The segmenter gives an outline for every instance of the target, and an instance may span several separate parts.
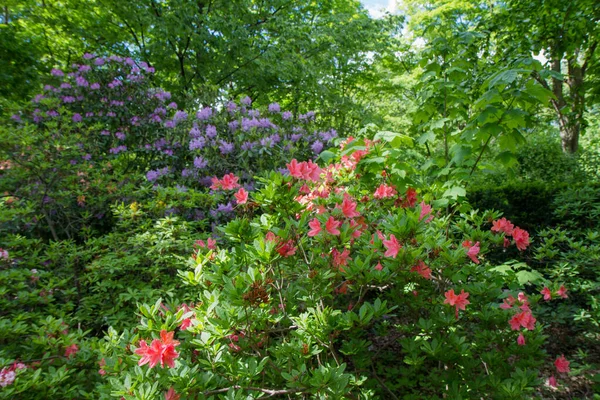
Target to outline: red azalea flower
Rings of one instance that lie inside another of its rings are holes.
[[[556,368],[559,373],[566,373],[570,372],[570,368],[569,366],[570,362],[566,360],[566,358],[562,355],[556,359],[554,363],[554,364]]]

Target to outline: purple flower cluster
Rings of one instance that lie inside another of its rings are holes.
[[[157,180],[159,178],[169,173],[170,172],[169,167],[164,167],[164,168],[156,170],[151,170],[146,173],[146,177],[148,181],[153,182]]]

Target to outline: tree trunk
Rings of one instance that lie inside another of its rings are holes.
[[[566,82],[556,78],[552,78],[552,91],[555,97],[552,104],[558,118],[562,149],[566,153],[576,153],[578,149],[579,136],[583,127],[583,118],[585,106],[585,94],[583,84],[583,69],[578,64],[575,58],[568,59],[568,74]],[[561,57],[555,57],[552,61],[552,70],[561,74]],[[565,83],[569,86],[568,99],[566,99],[563,91]]]

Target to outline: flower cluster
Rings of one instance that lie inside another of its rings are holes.
[[[503,232],[505,235],[504,246],[507,247],[511,244],[507,237],[512,237],[517,248],[521,251],[525,250],[530,244],[529,239],[529,233],[526,231],[518,227],[515,227],[510,221],[505,218],[501,218],[501,219],[494,221],[491,230],[494,232]]]
[[[5,387],[14,383],[16,376],[16,371],[21,370],[27,368],[25,364],[19,362],[15,362],[9,367],[4,367],[0,372],[0,387]]]
[[[174,368],[174,361],[179,355],[174,348],[180,344],[177,340],[173,340],[174,332],[168,332],[165,330],[161,330],[160,335],[160,339],[155,339],[152,341],[150,346],[148,346],[145,340],[140,340],[139,347],[135,350],[135,354],[143,356],[138,363],[139,367],[148,363],[150,368],[154,368],[159,362],[162,368],[166,365],[170,368]]]

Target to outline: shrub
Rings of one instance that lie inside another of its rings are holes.
[[[451,217],[434,210],[415,191],[392,184],[386,174],[373,181],[362,178],[362,166],[369,166],[368,141],[364,152],[343,158],[341,163],[321,168],[313,163],[288,163],[289,176],[273,173],[260,181],[262,186],[241,209],[261,208],[261,215],[239,217],[219,229],[222,237],[198,240],[194,253],[179,273],[193,303],[176,304],[160,301],[140,307],[141,324],[120,334],[109,329],[104,350],[106,384],[101,392],[126,398],[182,395],[210,398],[226,393],[227,398],[256,398],[263,395],[292,394],[322,398],[360,398],[387,397],[390,392],[403,393],[404,398],[475,397],[521,398],[541,382],[537,369],[544,363],[542,326],[533,317],[540,294],[533,284],[547,284],[540,276],[516,261],[493,267],[484,260],[488,250],[505,245],[525,247],[530,238],[507,221],[490,224],[498,214],[474,212]]]

